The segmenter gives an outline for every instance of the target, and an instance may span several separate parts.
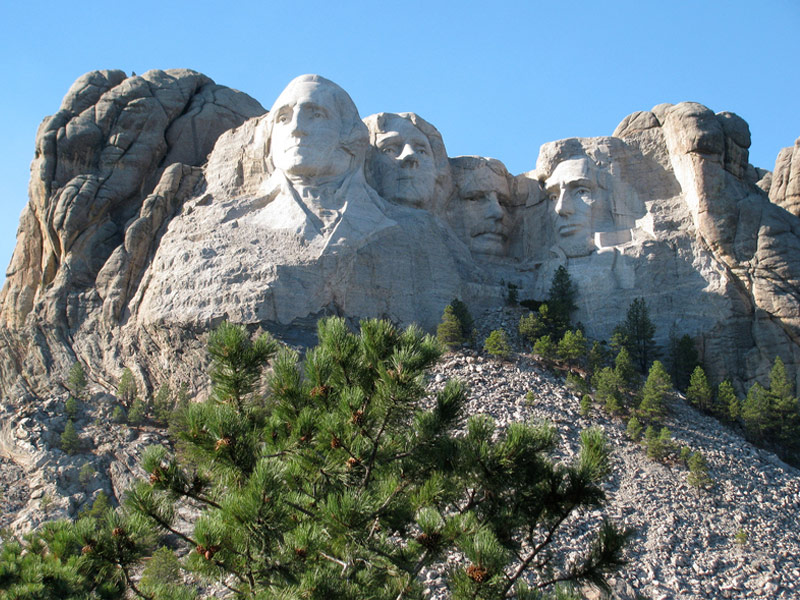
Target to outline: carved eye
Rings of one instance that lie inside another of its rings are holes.
[[[584,187],[583,187],[576,189],[576,194],[582,197],[587,196],[591,193],[589,189]]]
[[[381,153],[388,155],[395,156],[397,155],[397,150],[394,146],[388,145],[390,146],[385,146],[380,149]]]
[[[284,124],[288,122],[289,121],[289,117],[287,113],[282,113],[278,115],[277,120],[280,123]]]
[[[324,114],[320,111],[314,111],[312,116],[314,117],[312,118],[323,118],[324,116]]]
[[[556,193],[552,193],[548,195],[549,200],[555,202],[558,200],[558,194]]]
[[[427,154],[427,150],[423,147],[418,147],[416,150],[417,153],[422,155],[426,155]]]

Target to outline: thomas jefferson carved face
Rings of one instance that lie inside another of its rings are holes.
[[[503,175],[504,167],[491,168],[487,162],[481,162],[468,168],[459,168],[457,158],[453,172],[458,191],[459,202],[456,209],[462,213],[463,230],[459,232],[473,254],[488,256],[504,256],[507,252],[507,244],[510,231],[510,223],[507,209],[511,199],[511,193],[508,177]]]
[[[373,132],[375,150],[369,164],[371,179],[379,194],[390,201],[417,207],[427,207],[434,197],[437,174],[434,156],[428,137],[409,120],[395,115],[387,115],[382,123],[381,131]]]
[[[563,250],[567,257],[576,257],[588,255],[595,250],[593,236],[596,231],[606,230],[612,221],[608,193],[597,184],[596,168],[588,158],[578,158],[564,161],[558,164],[544,185],[552,209],[551,214],[558,246]]]
[[[290,83],[279,97],[270,113],[272,124],[270,143],[270,156],[275,167],[291,178],[324,178],[342,175],[351,169],[353,156],[342,144],[342,134],[346,126],[346,116],[341,113],[342,100],[336,98],[336,94],[347,94],[334,84],[325,80],[304,80],[300,78]]]

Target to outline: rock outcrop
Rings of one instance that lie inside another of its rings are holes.
[[[784,208],[796,216],[800,217],[800,138],[798,138],[793,147],[783,148],[777,156],[768,191],[770,200],[774,203]]]
[[[499,160],[476,157],[449,158],[437,128],[413,113],[380,113],[362,121],[351,98],[337,85],[319,76],[301,76],[290,83],[267,114],[256,101],[190,71],[173,70],[126,78],[122,71],[93,72],[77,80],[57,114],[45,120],[38,134],[30,188],[30,202],[22,216],[17,246],[0,300],[0,390],[8,401],[41,395],[60,382],[75,359],[84,364],[93,381],[109,391],[123,367],[131,368],[145,391],[163,382],[195,382],[204,363],[202,335],[223,318],[266,329],[302,344],[313,339],[313,321],[321,314],[385,318],[433,329],[451,298],[463,299],[476,315],[501,304],[513,284],[521,299],[544,299],[557,266],[565,265],[579,288],[577,319],[592,337],[606,340],[634,298],[646,298],[662,344],[671,333],[692,335],[713,380],[732,377],[741,391],[766,375],[777,354],[797,379],[800,352],[800,218],[791,211],[797,197],[798,150],[782,152],[773,178],[749,164],[750,132],[745,121],[731,112],[716,113],[694,102],[660,106],[628,116],[610,137],[569,139],[545,144],[531,172],[512,177]]]

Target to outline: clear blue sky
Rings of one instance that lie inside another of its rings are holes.
[[[0,194],[3,217],[0,221],[0,267],[6,268],[13,249],[18,218],[27,198],[27,183],[36,130],[42,118],[55,112],[73,80],[89,70],[114,68],[141,73],[154,68],[187,67],[203,72],[220,84],[243,90],[268,108],[287,82],[298,74],[318,73],[336,81],[350,93],[363,117],[379,111],[414,111],[439,127],[450,155],[475,154],[500,158],[514,174],[533,169],[541,143],[566,137],[610,135],[623,116],[664,102],[699,101],[715,111],[732,110],[749,122],[752,135],[751,163],[772,170],[778,149],[791,145],[800,134],[800,72],[797,45],[800,28],[800,0],[739,0],[599,1],[568,0],[496,2],[436,1],[171,2],[166,0],[54,2],[4,0],[0,12],[0,116],[4,139],[0,153]]]

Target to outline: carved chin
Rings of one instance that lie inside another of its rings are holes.
[[[472,253],[481,255],[498,256],[504,256],[506,253],[505,248],[506,238],[500,234],[487,232],[479,235],[472,238],[470,244],[470,249]]]

